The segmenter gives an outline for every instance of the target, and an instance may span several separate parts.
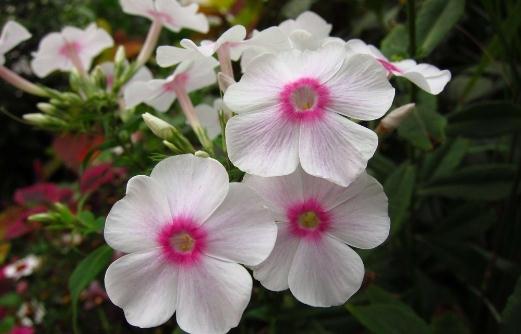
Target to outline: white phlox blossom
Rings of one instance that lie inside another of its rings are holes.
[[[6,278],[10,278],[16,280],[17,280],[23,277],[30,276],[35,270],[39,268],[41,264],[41,260],[38,256],[31,254],[13,263],[8,265],[3,268],[3,273]]]
[[[112,302],[124,310],[127,321],[134,326],[149,327],[161,325],[175,314],[178,325],[184,331],[192,333],[223,333],[237,326],[250,299],[252,288],[252,278],[246,269],[238,263],[250,266],[258,265],[268,257],[275,244],[277,229],[269,212],[263,205],[258,195],[246,185],[239,183],[229,183],[226,169],[214,159],[185,154],[167,158],[154,167],[150,176],[138,175],[128,181],[125,197],[113,206],[106,220],[104,235],[107,242],[112,248],[127,253],[109,266],[105,276],[105,285],[107,293]]]
[[[377,48],[372,45],[368,45],[364,42],[358,39],[353,39],[348,41],[345,45],[347,51],[352,54],[365,54],[373,56],[386,70],[389,76],[393,75],[405,78],[412,82],[423,90],[431,94],[437,95],[442,91],[451,78],[451,73],[447,70],[441,70],[432,65],[424,63],[417,64],[413,59],[409,59],[393,62],[384,56]]]
[[[28,327],[32,327],[35,325],[41,324],[46,313],[44,304],[36,300],[31,300],[33,301],[23,303],[20,307],[17,312],[17,316],[19,320],[22,325]]]
[[[3,66],[5,62],[5,54],[22,42],[30,38],[31,34],[27,30],[27,29],[18,23],[14,21],[8,21],[4,26],[1,32],[0,37],[0,66]]]
[[[104,30],[98,27],[93,23],[83,30],[75,27],[68,26],[62,29],[61,32],[54,32],[47,35],[41,40],[37,51],[33,55],[31,66],[35,74],[40,77],[44,77],[56,70],[65,71],[69,71],[76,69],[80,74],[84,74],[90,69],[92,61],[101,51],[114,45],[110,35]]]

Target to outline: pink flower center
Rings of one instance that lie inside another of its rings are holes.
[[[395,65],[388,61],[383,59],[377,59],[377,61],[381,63],[386,70],[390,73],[401,73],[401,70],[396,67]]]
[[[150,10],[146,12],[157,20],[163,23],[167,23],[172,24],[172,17],[169,15],[168,14],[153,10]]]
[[[182,73],[178,75],[174,78],[174,79],[167,82],[163,85],[163,90],[166,92],[174,92],[176,88],[176,86],[180,85],[183,87],[185,86],[187,81],[188,81],[188,76],[186,73]]]
[[[304,201],[295,203],[287,208],[286,213],[290,226],[290,231],[296,236],[303,238],[310,238],[315,239],[320,237],[324,232],[328,230],[331,221],[331,217],[317,200],[313,198],[310,198]]]
[[[77,42],[66,42],[60,49],[59,51],[60,55],[61,55],[70,59],[74,58],[72,57],[77,57],[79,53],[81,50],[81,45]]]
[[[324,114],[330,100],[330,96],[328,88],[317,80],[313,78],[301,78],[301,79],[285,85],[282,90],[279,96],[279,100],[283,114],[291,120],[296,122],[305,121],[312,121],[321,118]]]
[[[157,241],[162,250],[163,255],[168,261],[177,265],[192,265],[198,262],[202,253],[206,246],[206,231],[192,219],[184,217],[179,217],[174,219],[171,223],[165,226],[158,235]]]

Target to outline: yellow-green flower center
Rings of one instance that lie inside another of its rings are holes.
[[[298,222],[301,227],[309,229],[313,229],[317,227],[320,223],[320,221],[316,213],[312,211],[308,211],[301,214],[300,215],[298,219]]]

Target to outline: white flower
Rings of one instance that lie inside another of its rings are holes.
[[[381,117],[391,106],[395,94],[386,77],[385,72],[373,58],[365,55],[346,56],[345,48],[337,45],[331,45],[315,51],[306,50],[302,52],[295,50],[274,55],[266,54],[254,59],[239,82],[230,86],[224,96],[224,102],[230,110],[238,114],[229,120],[226,127],[226,140],[230,159],[237,167],[248,173],[261,176],[276,176],[291,174],[300,163],[307,173],[330,180],[345,187],[363,171],[377,146],[377,137],[374,132],[344,117],[346,116],[361,120],[372,120]]]
[[[34,58],[31,63],[33,71],[38,77],[44,77],[55,70],[70,71],[75,68],[81,73],[88,71],[94,58],[103,50],[112,46],[113,41],[110,35],[104,30],[98,27],[93,23],[83,30],[75,27],[64,27],[61,32],[56,32],[46,35],[40,42],[38,51],[32,55]]]
[[[0,38],[0,66],[3,66],[5,62],[5,58],[4,55],[11,50],[16,46],[22,42],[30,38],[31,34],[27,30],[27,29],[18,23],[14,21],[8,21],[4,26],[1,33]]]
[[[345,45],[348,52],[354,54],[365,54],[373,56],[387,71],[389,75],[393,75],[406,78],[425,91],[431,94],[437,95],[442,91],[451,78],[451,73],[447,70],[441,70],[432,65],[424,63],[417,64],[414,60],[408,59],[396,62],[392,62],[385,57],[377,48],[372,45],[368,45],[362,41],[357,39],[353,39],[348,41]]]
[[[123,88],[132,83],[137,82],[141,82],[153,80],[153,76],[150,70],[145,66],[139,67],[139,69],[130,80],[129,79]],[[106,78],[107,89],[111,89],[114,82],[114,72],[115,66],[113,62],[105,62],[99,65],[102,71]]]
[[[4,267],[3,272],[5,277],[17,280],[23,277],[30,276],[41,264],[41,259],[35,255],[32,254]]]
[[[209,27],[207,19],[205,15],[197,12],[199,8],[197,4],[192,4],[184,7],[175,0],[120,0],[123,11],[128,14],[142,16],[154,21],[159,22],[165,27],[174,32],[178,32],[183,28],[189,29],[204,33],[208,32]]]
[[[293,48],[303,50],[307,49],[314,50],[320,48],[325,42],[329,40],[329,35],[332,29],[332,25],[327,23],[325,20],[315,13],[310,11],[307,11],[300,14],[295,20],[291,19],[284,21],[278,26],[290,41]]]
[[[195,61],[185,62],[179,64],[172,75],[165,79],[156,79],[144,82],[135,82],[128,84],[124,92],[125,104],[129,109],[141,103],[145,103],[158,111],[164,112],[168,110],[176,98],[176,94],[182,89],[188,93],[216,83],[216,77],[214,69],[217,65],[217,61],[212,58],[203,58]]]
[[[200,104],[195,107],[196,114],[203,128],[207,131],[208,137],[212,140],[218,136],[221,132],[221,127],[219,117],[219,112],[224,106],[221,99],[215,99],[212,106],[205,104]]]
[[[44,306],[41,302],[34,300],[30,302],[26,302],[21,305],[17,312],[17,316],[20,320],[20,322],[23,326],[30,327],[37,325],[41,323],[45,315],[46,311]]]
[[[157,326],[167,321],[175,312],[177,321],[181,329],[188,332],[205,333],[224,333],[238,324],[250,298],[253,281],[246,269],[237,263],[253,266],[263,262],[272,250],[276,237],[276,227],[269,213],[263,206],[259,197],[246,185],[238,183],[229,184],[226,170],[220,163],[210,158],[200,158],[186,154],[167,158],[154,167],[150,177],[141,175],[133,177],[127,184],[126,196],[115,204],[108,215],[105,227],[105,240],[113,248],[129,254],[120,258],[110,265],[105,275],[105,286],[109,297],[113,303],[123,308],[127,321],[134,326],[145,327]]]
[[[309,305],[323,307],[343,304],[360,288],[364,275],[364,266],[362,260],[349,246],[364,249],[374,248],[383,242],[389,234],[390,223],[387,198],[380,184],[372,177],[364,173],[345,189],[323,179],[310,176],[299,168],[291,175],[269,178],[247,175],[243,182],[260,194],[277,222],[278,232],[276,244],[268,259],[254,268],[254,277],[261,282],[264,287],[274,291],[289,289],[298,300]]]

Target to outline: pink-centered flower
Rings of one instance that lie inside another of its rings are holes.
[[[204,33],[208,32],[209,27],[207,17],[203,14],[197,13],[199,6],[196,4],[191,4],[187,6],[182,6],[177,0],[120,0],[123,11],[128,14],[146,17],[152,21],[161,23],[161,25],[174,32],[178,32],[183,28],[189,29]]]
[[[291,174],[300,163],[307,173],[330,180],[345,187],[361,173],[376,150],[378,139],[374,132],[350,120],[346,116],[361,120],[372,120],[383,116],[392,104],[394,92],[386,77],[386,73],[372,57],[365,55],[347,57],[343,46],[331,45],[315,51],[291,51],[274,55],[268,54],[257,57],[247,69],[240,81],[230,86],[224,96],[224,102],[230,110],[238,114],[229,120],[226,127],[226,140],[230,159],[237,167],[248,173],[261,176],[276,176]]]
[[[33,59],[31,63],[32,68],[35,74],[40,77],[44,77],[56,70],[65,71],[70,71],[74,69],[81,73],[88,71],[94,58],[102,51],[107,48],[113,46],[113,41],[110,35],[104,30],[98,27],[93,23],[83,30],[75,27],[64,27],[61,32],[54,32],[47,35],[42,39],[39,45],[38,51],[33,54]]]
[[[393,62],[387,58],[375,47],[357,39],[353,39],[348,41],[345,45],[348,52],[354,54],[365,54],[373,56],[387,71],[389,76],[393,75],[405,78],[412,82],[423,90],[431,94],[437,95],[442,91],[451,78],[451,73],[447,70],[441,70],[432,65],[424,63],[417,64],[415,60],[409,59]]]
[[[161,112],[166,112],[175,100],[178,95],[184,95],[191,92],[216,83],[216,75],[214,69],[217,65],[217,61],[212,58],[204,58],[193,61],[185,62],[177,66],[173,74],[165,79],[156,79],[144,82],[135,82],[128,84],[124,92],[124,96],[126,107],[131,108],[136,106],[142,102]]]
[[[5,54],[11,50],[16,46],[22,42],[30,38],[31,34],[27,30],[27,29],[18,23],[14,21],[8,21],[4,26],[0,35],[0,66],[3,66],[5,62]]]
[[[3,269],[3,277],[10,278],[16,280],[31,275],[36,269],[40,267],[41,263],[41,259],[35,255],[31,254],[26,257],[19,260],[13,263],[6,265]]]
[[[153,169],[150,177],[141,175],[134,177],[128,182],[126,196],[115,204],[108,215],[105,227],[105,239],[114,249],[128,253],[111,264],[106,273],[105,286],[109,297],[113,303],[123,308],[127,321],[134,326],[145,327],[157,326],[167,321],[175,312],[177,321],[181,329],[188,332],[207,333],[224,333],[239,323],[241,316],[249,301],[252,287],[252,279],[246,269],[237,263],[253,266],[263,262],[272,250],[276,237],[276,227],[269,213],[263,206],[259,197],[246,185],[238,183],[229,184],[227,172],[221,164],[210,158],[200,158],[187,154],[168,158],[162,161]]]
[[[268,178],[246,175],[243,182],[257,192],[263,199],[277,222],[278,232],[276,244],[268,259],[254,268],[254,277],[260,281],[264,287],[274,291],[290,290],[299,301],[312,306],[324,307],[343,304],[360,288],[364,275],[364,265],[359,256],[350,246],[363,249],[374,248],[383,242],[389,234],[390,223],[387,198],[380,184],[372,177],[364,173],[347,187],[341,187],[326,180],[308,175],[300,168],[291,175]]]

